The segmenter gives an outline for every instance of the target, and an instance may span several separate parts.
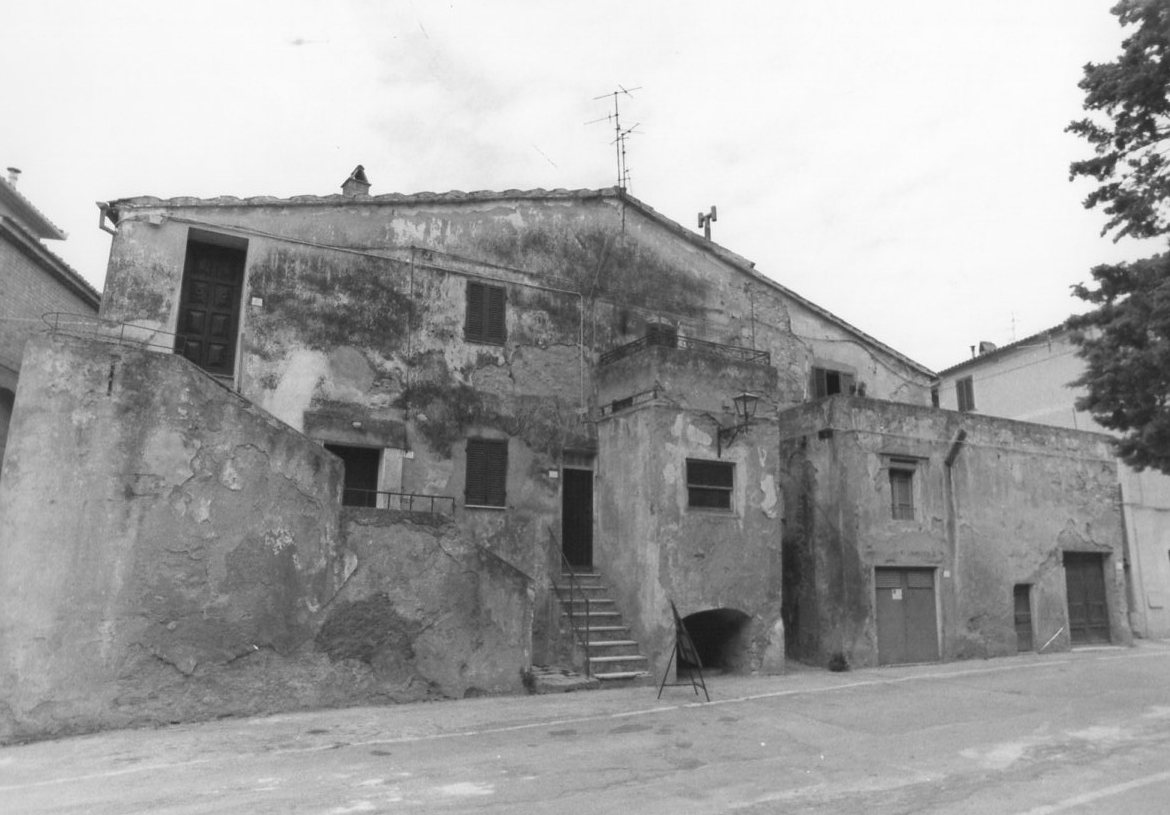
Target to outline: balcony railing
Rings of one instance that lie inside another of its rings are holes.
[[[449,496],[382,491],[348,487],[344,489],[342,504],[347,506],[429,513],[436,515],[454,515],[455,507],[455,497]]]
[[[710,355],[732,360],[757,364],[770,365],[770,352],[738,346],[726,345],[663,332],[652,332],[634,341],[612,349],[602,354],[599,363],[604,366],[633,355],[648,347],[670,347],[696,351]]]

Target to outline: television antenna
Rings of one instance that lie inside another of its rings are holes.
[[[629,178],[626,150],[626,141],[630,135],[640,135],[642,131],[636,131],[640,122],[627,129],[621,128],[619,99],[623,95],[632,98],[633,91],[640,90],[641,86],[627,89],[619,84],[616,90],[609,93],[594,97],[594,101],[613,97],[613,112],[603,117],[587,122],[586,125],[609,120],[614,126],[615,137],[612,143],[615,147],[615,156],[617,168],[617,187],[624,192],[628,188]]]

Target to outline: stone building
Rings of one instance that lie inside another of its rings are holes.
[[[63,240],[67,236],[16,189],[20,170],[9,168],[7,178],[0,177],[0,464],[3,460],[24,347],[29,337],[46,326],[41,317],[47,313],[96,314],[101,296],[76,271],[44,246],[43,240]]]
[[[812,414],[838,404],[886,406],[856,414],[878,424],[900,411],[925,424],[954,421],[929,407],[932,372],[753,269],[753,264],[659,214],[621,189],[373,195],[359,166],[336,195],[287,198],[132,198],[101,205],[115,232],[101,314],[90,338],[51,336],[31,348],[26,366],[76,374],[23,382],[13,422],[23,428],[0,497],[0,680],[11,682],[10,730],[24,732],[334,704],[515,691],[529,665],[568,662],[603,678],[662,673],[673,651],[672,601],[686,618],[706,666],[738,671],[780,672],[788,639],[811,662],[842,649],[860,665],[874,658],[862,635],[804,629],[809,592],[823,615],[841,591],[871,590],[878,569],[901,563],[902,549],[839,578],[810,568],[808,581],[785,579],[785,536],[806,493],[793,486],[793,467],[812,482],[822,506],[842,506],[861,497],[854,479],[873,479],[872,462],[859,456],[842,469],[792,450],[794,434],[820,432]],[[1084,531],[1108,520],[1108,507],[1027,490],[996,493],[1063,518],[1100,553],[1114,538]],[[44,449],[80,462],[69,496],[55,495]],[[970,582],[983,604],[1000,624],[999,584]],[[809,544],[862,549],[872,544],[861,532]],[[1046,552],[1058,543],[1044,526],[1040,539],[1001,545]],[[941,587],[944,557],[911,557]],[[988,628],[986,653],[1000,653],[1004,632]],[[605,593],[581,585],[585,573],[599,574]],[[591,597],[588,632],[580,623],[583,593]],[[852,617],[874,613],[871,602],[849,607]],[[795,607],[782,599],[788,585],[803,598]],[[1012,478],[987,461],[988,478]],[[945,646],[946,658],[979,652]],[[76,555],[84,528],[87,558]]]
[[[1071,385],[1083,373],[1084,367],[1068,329],[1060,325],[1001,347],[982,342],[978,354],[939,373],[938,388],[943,405],[966,413],[1009,418],[1059,427],[1109,433],[1088,413],[1076,410],[1075,403],[1084,390]],[[1123,464],[1118,464],[1119,498],[1124,524],[1124,567],[1127,578],[1130,625],[1136,635],[1157,638],[1170,637],[1170,476],[1151,470],[1139,472]]]

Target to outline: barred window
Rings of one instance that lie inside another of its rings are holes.
[[[466,294],[467,302],[465,328],[465,339],[469,341],[496,344],[504,344],[506,337],[506,328],[505,289],[500,286],[495,286],[476,281],[468,281]]]
[[[686,473],[688,497],[688,506],[692,508],[732,510],[732,494],[734,483],[734,463],[727,462],[687,459],[686,464]]]
[[[506,507],[507,440],[468,439],[466,451],[466,471],[465,506],[494,507]]]
[[[914,520],[915,516],[913,489],[913,483],[915,472],[915,463],[911,461],[891,460],[889,470],[889,477],[891,497],[891,506],[892,518],[896,520]]]

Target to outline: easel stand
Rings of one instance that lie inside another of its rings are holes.
[[[687,630],[680,617],[672,600],[671,602],[676,634],[674,647],[659,688],[658,695],[659,700],[663,690],[668,684],[673,687],[690,684],[697,696],[701,687],[708,703],[710,699],[702,674],[701,660]],[[677,665],[678,672],[686,671],[690,682],[675,682],[667,683],[673,665]],[[684,668],[684,662],[688,667]]]

